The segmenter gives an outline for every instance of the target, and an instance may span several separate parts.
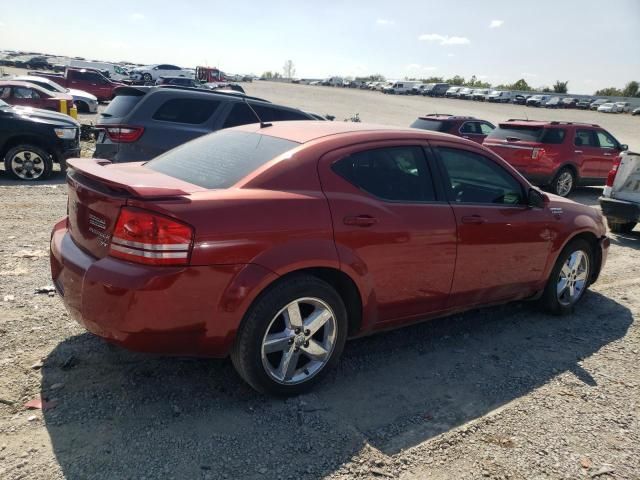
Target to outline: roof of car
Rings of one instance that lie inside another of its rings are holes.
[[[477,120],[477,117],[467,116],[460,116],[449,114],[439,114],[436,113],[432,114],[427,114],[418,118],[428,120],[452,120],[450,121],[459,120]]]
[[[235,127],[236,130],[246,131],[268,135],[300,143],[306,143],[322,137],[358,132],[399,132],[422,135],[428,134],[442,136],[450,139],[451,135],[405,127],[398,127],[365,123],[349,122],[317,121],[284,121],[282,122],[274,122],[266,126],[261,128],[259,124],[252,124]]]
[[[534,127],[555,126],[561,126],[574,125],[592,127],[599,127],[599,125],[597,124],[578,122],[557,121],[531,120],[527,119],[509,119],[504,122],[500,122],[500,125],[508,124],[513,125],[530,126]]]

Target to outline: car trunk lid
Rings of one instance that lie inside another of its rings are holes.
[[[130,199],[157,199],[184,196],[206,189],[175,179],[163,174],[143,167],[141,163],[133,163],[114,165],[106,161],[87,159],[73,159],[66,162],[69,168],[67,180],[68,186],[68,224],[71,237],[78,246],[97,258],[102,258],[108,254],[111,237],[121,209]]]

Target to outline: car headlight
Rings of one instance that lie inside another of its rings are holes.
[[[76,129],[74,128],[55,128],[54,131],[58,138],[63,139],[74,139],[76,135]]]

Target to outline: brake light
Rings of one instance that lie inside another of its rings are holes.
[[[122,207],[111,240],[109,255],[137,263],[153,265],[188,265],[193,239],[193,228],[185,224],[152,212],[130,207]]]
[[[144,131],[144,127],[124,126],[107,126],[105,130],[111,141],[119,143],[128,143],[137,141],[142,135]]]
[[[544,156],[546,152],[545,151],[543,148],[533,148],[531,154],[531,159],[535,160]]]
[[[608,187],[612,187],[621,161],[620,157],[617,157],[614,161],[611,169],[608,174],[606,182],[606,186]]]

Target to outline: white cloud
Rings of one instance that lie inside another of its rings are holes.
[[[442,45],[460,45],[469,44],[470,40],[466,37],[454,36],[443,35],[433,33],[435,34],[422,34],[417,38],[422,41],[436,42]]]
[[[6,24],[4,22],[0,21],[0,28],[5,27]]]
[[[145,15],[144,15],[140,13],[133,13],[128,16],[129,21],[134,22],[139,22],[145,19],[146,18]]]
[[[505,21],[501,20],[493,19],[495,20],[491,20],[489,27],[490,28],[497,28],[501,27],[504,23],[504,22]]]
[[[451,57],[455,57],[455,54],[451,53],[450,53],[446,56]]]
[[[522,72],[521,74],[522,76],[531,77],[538,77],[539,75],[535,73],[526,72]]]
[[[380,18],[376,20],[376,24],[380,25],[387,26],[395,24],[395,21],[390,19],[386,19]]]

